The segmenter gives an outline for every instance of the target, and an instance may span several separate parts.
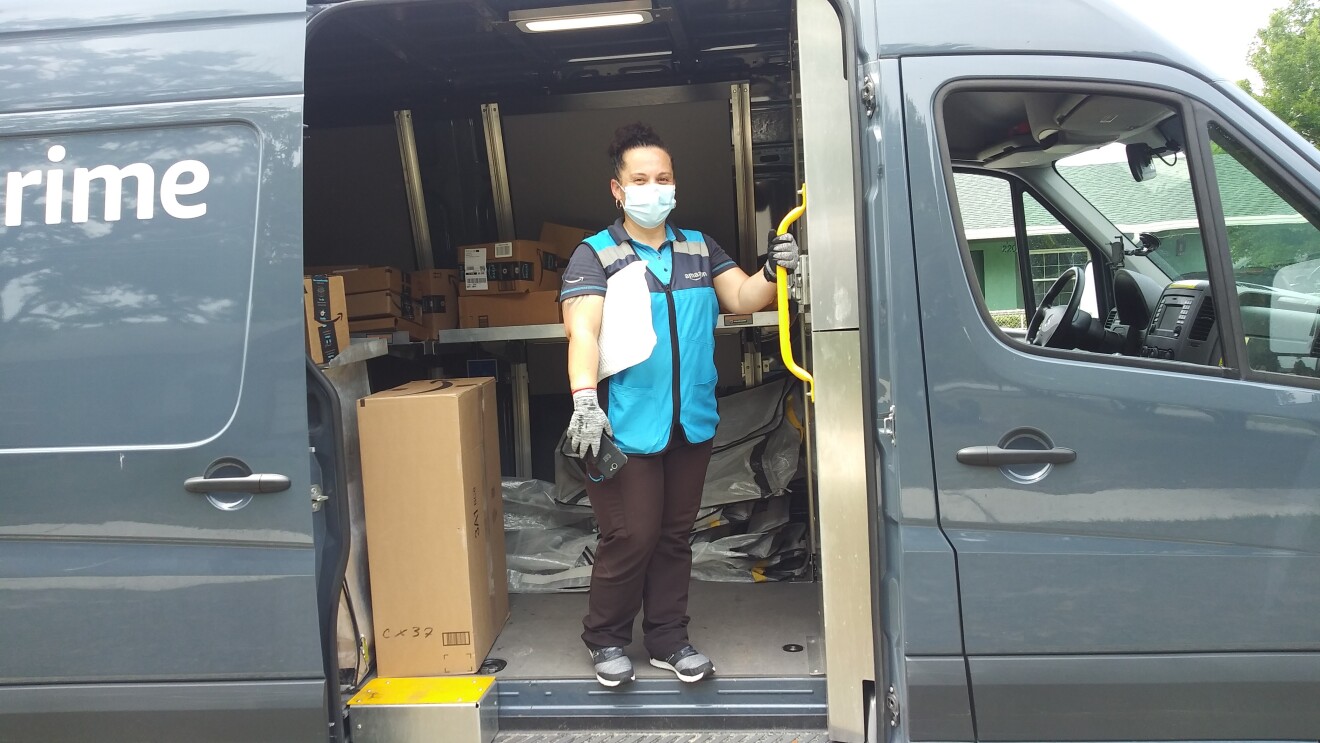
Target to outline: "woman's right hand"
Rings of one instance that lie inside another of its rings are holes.
[[[589,452],[594,456],[599,452],[602,435],[612,435],[612,428],[604,411],[600,408],[596,390],[592,389],[584,389],[573,393],[574,412],[569,424],[567,433],[571,447],[579,458],[585,458]]]

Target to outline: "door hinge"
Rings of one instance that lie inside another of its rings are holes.
[[[321,510],[323,503],[329,499],[323,492],[321,486],[317,484],[313,484],[310,489],[310,495],[312,503],[312,508],[313,512],[317,512]]]
[[[880,426],[880,432],[889,436],[891,443],[896,443],[896,426],[895,407],[891,405],[886,415],[882,418]]]
[[[889,686],[885,699],[885,704],[890,727],[893,728],[899,724],[901,711],[900,704],[894,687]]]
[[[873,77],[867,75],[863,81],[860,93],[862,104],[867,117],[872,118],[877,108],[876,87]]]

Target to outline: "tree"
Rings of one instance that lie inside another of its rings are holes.
[[[1257,94],[1245,80],[1240,84],[1263,104],[1313,144],[1320,145],[1320,79],[1320,0],[1290,0],[1289,4],[1272,13],[1268,25],[1259,30],[1247,59],[1262,78],[1263,89]]]

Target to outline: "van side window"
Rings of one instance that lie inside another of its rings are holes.
[[[1318,377],[1317,360],[1320,355],[1320,235],[1320,212],[1285,184],[1269,167],[1239,140],[1220,125],[1212,123],[1208,126],[1215,172],[1235,278],[1247,350],[1247,366],[1256,371],[1313,377]]]
[[[1110,362],[1127,357],[1219,368],[1225,357],[1220,324],[1215,322],[1216,293],[1211,284],[1193,178],[1183,154],[1187,141],[1182,102],[1058,87],[998,90],[967,87],[944,97],[942,128],[952,169],[960,233],[980,287],[985,311],[1013,342],[1093,355]]]
[[[1031,290],[1024,293],[1021,267],[1018,261],[1017,228],[1013,205],[1014,194],[1006,177],[980,172],[955,172],[955,184],[971,260],[989,313],[1000,328],[1025,331],[1029,310],[1035,309],[1031,297],[1040,298],[1066,269],[1075,266],[1084,268],[1090,259],[1087,248],[1029,193],[1022,192],[1024,224],[1028,250]],[[1069,300],[1071,289],[1065,289],[1060,296],[1061,302]]]

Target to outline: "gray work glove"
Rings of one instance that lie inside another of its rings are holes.
[[[612,435],[612,428],[606,415],[599,405],[596,391],[592,389],[580,390],[573,395],[574,411],[567,430],[567,434],[572,448],[579,458],[585,458],[589,452],[594,456],[599,453],[602,434]]]
[[[769,243],[767,259],[764,268],[764,274],[767,280],[773,284],[776,280],[776,266],[783,266],[791,278],[798,265],[800,250],[792,233],[786,233],[775,238]]]

